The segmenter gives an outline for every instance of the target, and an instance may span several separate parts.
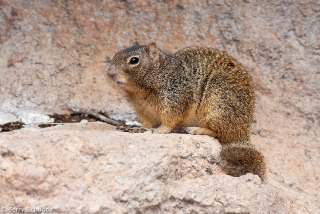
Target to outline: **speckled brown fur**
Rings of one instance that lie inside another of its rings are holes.
[[[239,176],[249,172],[259,175],[263,181],[266,181],[264,156],[250,143],[250,125],[252,120],[254,107],[254,96],[251,78],[241,65],[231,57],[216,49],[197,47],[186,48],[172,55],[166,54],[156,47],[155,42],[145,47],[135,43],[132,47],[122,50],[115,55],[107,74],[122,87],[135,109],[138,116],[142,123],[142,128],[152,128],[155,133],[169,133],[175,130],[182,130],[191,134],[205,134],[217,138],[223,146],[221,154],[222,159],[221,163],[223,171],[233,176]]]

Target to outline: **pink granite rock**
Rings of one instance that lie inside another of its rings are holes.
[[[0,165],[1,207],[8,209],[13,208],[45,208],[50,209],[55,213],[205,213],[318,213],[320,209],[319,201],[313,196],[302,191],[289,186],[278,188],[268,184],[262,184],[258,176],[250,174],[237,178],[226,175],[218,168],[220,144],[215,140],[207,136],[199,136],[176,134],[167,135],[146,133],[136,134],[120,132],[113,127],[102,123],[82,123],[80,124],[64,125],[43,129],[31,127],[16,131],[1,134],[0,143]]]

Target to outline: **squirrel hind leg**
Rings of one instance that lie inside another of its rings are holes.
[[[250,173],[258,175],[261,179],[264,184],[266,181],[266,168],[264,156],[250,144],[243,144],[239,143],[237,144],[233,144],[223,145],[221,153],[221,162],[222,170],[227,174],[232,176],[237,177]]]

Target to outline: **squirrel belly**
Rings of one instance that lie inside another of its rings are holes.
[[[151,128],[154,133],[169,133],[178,130],[191,134],[209,135],[218,139],[222,145],[221,160],[221,167],[228,175],[239,176],[249,173],[258,174],[262,181],[266,181],[266,169],[264,157],[250,142],[250,129],[254,108],[254,94],[250,75],[244,69],[235,59],[220,51],[212,48],[192,47],[186,48],[172,55],[165,53],[157,48],[156,44],[152,43],[147,46],[141,46],[137,42],[131,47],[117,53],[111,61],[111,65],[107,73],[126,93],[135,110],[138,117],[142,124],[142,129]]]

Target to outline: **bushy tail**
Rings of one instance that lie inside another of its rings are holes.
[[[266,182],[266,166],[264,156],[257,150],[254,147],[251,143],[239,143],[233,144],[222,145],[221,158],[221,165],[224,172],[229,175],[237,177],[249,173],[256,174],[261,178],[262,182]]]

